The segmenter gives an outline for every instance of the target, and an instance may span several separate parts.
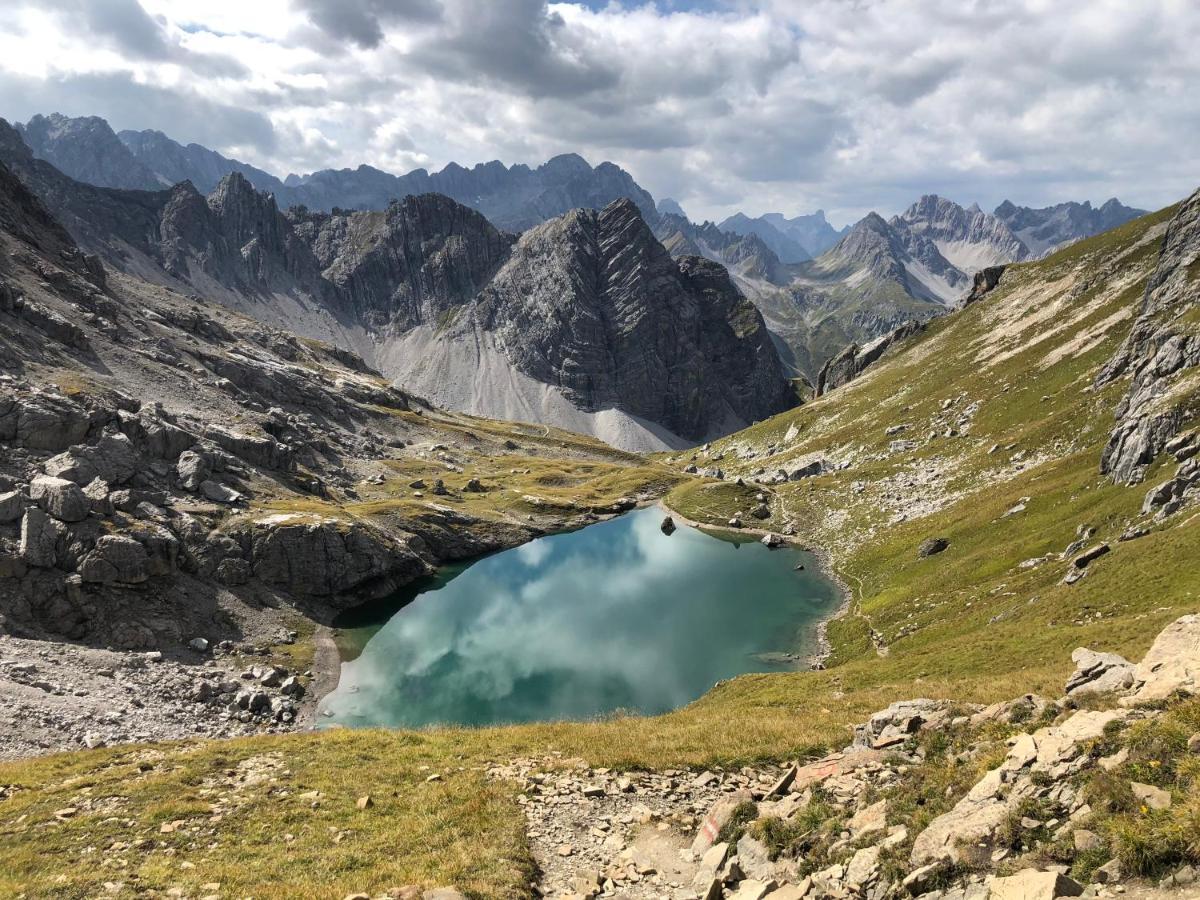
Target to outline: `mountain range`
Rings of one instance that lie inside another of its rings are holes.
[[[1036,210],[1005,201],[992,214],[929,194],[890,220],[873,213],[851,226],[834,230],[822,212],[791,217],[772,212],[754,218],[739,212],[718,223],[690,221],[676,200],[655,200],[628,172],[607,161],[594,167],[573,153],[556,157],[536,167],[490,162],[467,168],[452,163],[434,174],[421,169],[398,176],[368,166],[279,177],[193,143],[185,146],[156,131],[113,131],[101,117],[68,118],[55,113],[15,126],[32,154],[79,182],[94,186],[159,192],[189,182],[194,195],[179,194],[176,205],[194,206],[199,198],[217,191],[226,175],[237,172],[254,190],[271,193],[276,212],[296,231],[315,234],[313,248],[333,278],[345,278],[346,263],[328,255],[333,225],[314,226],[309,214],[327,214],[350,228],[347,211],[372,212],[353,226],[367,230],[339,238],[343,250],[360,234],[375,235],[393,200],[435,192],[479,212],[498,230],[519,234],[579,208],[600,210],[621,199],[631,200],[646,225],[674,258],[702,256],[727,268],[733,285],[760,310],[786,368],[815,386],[821,366],[848,345],[868,343],[910,320],[924,321],[942,314],[970,289],[973,274],[984,267],[1037,258],[1071,242],[1112,227],[1144,213],[1111,200],[1099,208],[1072,202]],[[320,334],[337,334],[372,358],[377,350],[357,327],[315,325],[326,314],[319,305],[298,315]],[[91,213],[74,217],[73,228],[82,233],[111,198],[91,197]],[[171,272],[184,264],[176,251],[164,246],[154,253]],[[184,268],[209,270],[220,253],[215,247]],[[551,414],[531,400],[517,406],[534,419]],[[433,369],[393,363],[392,370],[410,377]],[[292,275],[305,285],[317,284],[311,272]],[[209,286],[219,291],[229,287],[220,275]],[[108,219],[113,234],[131,226]],[[245,264],[223,263],[225,276]],[[390,264],[379,269],[381,280],[391,276]],[[259,259],[257,264],[273,269],[278,263]],[[376,294],[391,293],[381,284],[371,289]],[[301,262],[294,252],[287,251],[292,264]],[[144,239],[131,234],[131,247]]]
[[[723,269],[697,257],[674,260],[657,241],[633,200],[614,200],[599,213],[577,209],[517,236],[497,228],[477,211],[441,194],[406,195],[380,211],[314,211],[301,206],[282,212],[271,194],[257,191],[242,173],[226,174],[207,197],[187,181],[153,193],[79,183],[33,155],[17,131],[0,121],[0,160],[22,178],[85,249],[121,272],[177,290],[193,291],[274,326],[358,352],[387,375],[463,411],[563,425],[627,449],[681,447],[708,439],[789,407],[796,400],[760,314],[733,286]]]

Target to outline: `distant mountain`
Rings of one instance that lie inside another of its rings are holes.
[[[69,118],[56,113],[49,116],[36,115],[26,124],[16,126],[26,144],[38,158],[45,159],[62,172],[77,180],[103,187],[156,190],[173,183],[159,178],[154,172],[138,161],[101,117]]]
[[[656,204],[656,209],[659,215],[675,215],[683,218],[687,218],[686,213],[678,202],[671,198],[660,198]]]
[[[823,210],[817,210],[815,213],[788,218],[779,213],[768,213],[759,218],[800,244],[813,258],[828,250],[849,232],[851,226],[845,226],[839,230],[833,228],[827,221]]]
[[[788,264],[801,262],[812,258],[812,254],[798,242],[762,218],[754,219],[738,213],[723,220],[718,226],[721,230],[744,236],[752,234],[757,236],[774,252],[781,262]]]
[[[37,116],[19,129],[32,135],[27,142],[34,154],[77,180],[100,186],[153,190],[188,181],[205,194],[214,189],[224,175],[237,171],[257,189],[273,193],[280,208],[300,206],[319,211],[338,209],[383,211],[390,202],[412,194],[441,193],[482,212],[494,225],[519,232],[576,208],[602,208],[620,198],[630,198],[650,221],[658,217],[654,200],[626,171],[607,161],[594,167],[577,154],[560,155],[535,168],[492,161],[468,169],[453,162],[437,173],[420,169],[398,176],[363,164],[353,169],[328,169],[283,179],[193,143],[185,146],[156,131],[123,131],[118,137],[100,117],[72,119],[57,115],[49,117]]]
[[[554,424],[600,437],[625,449],[660,449],[695,444],[785,409],[796,400],[760,312],[736,290],[724,268],[692,255],[675,262],[653,235],[637,204],[625,198],[598,211],[577,209],[517,236],[498,229],[477,211],[440,194],[409,195],[380,211],[321,212],[296,206],[283,213],[270,193],[258,192],[241,173],[227,174],[207,197],[187,181],[156,192],[104,188],[75,181],[32,153],[15,130],[0,119],[0,159],[34,192],[84,249],[136,277],[222,303],[260,321],[357,352],[386,374],[456,409]],[[235,385],[246,375],[235,358],[212,363]]]
[[[989,266],[1023,260],[1030,256],[1029,249],[1000,218],[983,212],[976,204],[967,209],[952,201],[930,194],[922,197],[902,214],[891,219],[892,226],[909,236],[909,248],[919,257],[922,251],[912,238],[924,238],[931,242],[945,260],[967,275]],[[956,288],[962,282],[954,282]]]
[[[153,172],[165,186],[189,180],[200,192],[211,192],[225,175],[236,172],[244,176],[256,189],[269,191],[279,196],[284,192],[283,182],[266,172],[248,164],[229,158],[195,143],[184,146],[159,131],[150,130],[138,131],[123,130],[116,135],[140,165]]]
[[[743,235],[724,230],[708,221],[698,225],[679,215],[661,214],[654,227],[655,235],[676,259],[687,255],[702,256],[725,266],[739,283],[745,280],[785,283],[789,277],[776,253],[756,234],[750,233]]]
[[[612,443],[627,444],[635,432],[648,430],[673,447],[728,433],[737,421],[750,422],[784,410],[796,402],[760,312],[735,289],[724,267],[694,255],[672,260],[631,200],[620,200],[599,211],[578,209],[523,233],[506,262],[476,298],[447,323],[415,330],[398,346],[399,382],[439,403],[484,415],[522,419],[569,401],[576,411],[561,413],[560,424],[602,435]]]
[[[1016,205],[1007,200],[996,207],[995,214],[1028,248],[1033,257],[1040,258],[1067,244],[1108,230],[1147,213],[1143,210],[1125,206],[1113,197],[1098,208],[1093,208],[1089,202],[1068,202],[1038,209]]]

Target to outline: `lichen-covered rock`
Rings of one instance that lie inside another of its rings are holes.
[[[1121,691],[1130,687],[1134,681],[1134,664],[1115,653],[1101,653],[1085,648],[1078,648],[1072,652],[1072,661],[1076,663],[1076,669],[1066,684],[1066,694],[1071,695],[1090,693],[1104,693]]]
[[[71,481],[47,475],[40,475],[35,477],[29,488],[30,497],[43,510],[56,519],[65,522],[78,522],[86,518],[91,510],[91,502],[78,485]]]
[[[20,556],[31,566],[45,568],[53,567],[57,560],[59,547],[66,535],[66,527],[38,508],[30,508],[25,511],[22,521],[20,536]]]
[[[94,548],[83,560],[79,567],[79,574],[86,582],[136,584],[148,580],[148,557],[145,547],[138,541],[122,535],[104,535],[98,539]]]
[[[1191,694],[1200,693],[1200,615],[1190,614],[1179,618],[1160,633],[1132,674],[1138,689],[1126,702],[1130,704],[1166,699],[1176,692]]]
[[[139,455],[127,435],[105,433],[95,445],[75,445],[44,463],[44,469],[47,474],[68,480],[82,486],[98,478],[112,485],[121,485],[129,481],[138,470],[140,463]]]
[[[252,563],[254,574],[262,581],[279,586],[298,596],[332,598],[354,591],[374,592],[385,590],[393,584],[404,583],[430,570],[428,564],[412,547],[398,543],[362,524],[335,520],[315,522],[273,518],[255,523],[252,534]]]
[[[10,491],[0,494],[0,523],[8,523],[13,522],[20,518],[22,514],[24,499],[20,491]]]
[[[0,439],[21,447],[57,452],[81,441],[87,434],[91,424],[90,416],[81,408],[65,398],[43,393],[32,396],[0,399]]]
[[[1156,269],[1147,284],[1142,309],[1124,345],[1097,376],[1096,383],[1099,388],[1129,373],[1132,377],[1128,391],[1116,410],[1117,424],[1101,457],[1101,471],[1120,483],[1131,484],[1143,480],[1147,468],[1184,424],[1200,413],[1200,393],[1187,387],[1185,373],[1200,365],[1200,334],[1193,324],[1188,326],[1186,312],[1200,308],[1200,281],[1195,272],[1200,255],[1200,189],[1184,201],[1168,227]]]

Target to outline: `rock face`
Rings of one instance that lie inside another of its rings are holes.
[[[997,287],[1004,272],[1007,267],[1003,265],[994,265],[981,269],[975,273],[971,290],[963,298],[960,304],[964,307],[981,299]]]
[[[1095,209],[1089,202],[1069,202],[1038,209],[1016,205],[1006,200],[994,210],[995,217],[1002,221],[1021,241],[1035,258],[1043,257],[1070,243],[1111,229],[1140,216],[1145,215],[1146,211],[1125,206],[1114,197]]]
[[[820,396],[851,381],[880,358],[894,345],[914,335],[923,332],[927,323],[919,321],[909,321],[885,335],[863,346],[852,344],[822,366],[817,383],[817,395]]]
[[[734,289],[724,268],[696,256],[674,261],[653,235],[632,201],[618,201],[601,211],[577,210],[529,231],[517,242],[511,257],[468,309],[436,339],[435,351],[449,355],[456,348],[492,347],[479,370],[508,367],[536,383],[551,385],[576,408],[595,413],[612,408],[656,424],[688,442],[698,442],[786,409],[795,401],[760,313]],[[423,367],[402,376],[402,382],[437,401],[442,373]],[[512,398],[493,398],[480,391],[467,408],[484,415],[501,415]]]
[[[429,566],[416,552],[396,544],[364,526],[333,521],[319,523],[263,523],[255,527],[251,536],[254,574],[266,583],[282,586],[296,596],[332,598],[358,590],[373,594],[384,592],[391,586],[385,579],[391,575],[403,583],[429,571]]]
[[[384,212],[324,214],[293,210],[290,215],[298,233],[311,245],[326,280],[331,283],[354,316],[369,328],[402,331],[424,324],[435,326],[456,307],[471,300],[506,259],[515,238],[496,229],[483,215],[442,195],[428,194],[391,202]]]
[[[1143,307],[1125,344],[1099,374],[1095,384],[1100,388],[1125,375],[1132,377],[1129,388],[1116,410],[1117,424],[1101,457],[1101,471],[1120,483],[1131,484],[1143,480],[1147,466],[1164,450],[1183,425],[1200,413],[1196,392],[1184,389],[1186,381],[1200,363],[1200,334],[1193,314],[1200,305],[1200,273],[1196,264],[1200,256],[1200,190],[1184,201],[1168,227],[1156,269],[1147,285]]]

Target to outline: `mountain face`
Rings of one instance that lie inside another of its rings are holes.
[[[997,207],[994,213],[1028,248],[1033,257],[1040,258],[1069,243],[1109,230],[1135,218],[1145,215],[1146,211],[1125,206],[1113,197],[1098,208],[1093,208],[1089,202],[1068,202],[1038,209],[1016,205],[1006,200]]]
[[[893,218],[892,225],[913,238],[925,238],[934,245],[941,256],[960,271],[969,275],[987,266],[1023,260],[1031,253],[1002,220],[984,212],[974,205],[968,209],[936,195],[925,195],[901,215]],[[916,246],[916,241],[911,241],[910,250]],[[922,255],[918,249],[914,255]]]
[[[27,123],[16,127],[27,145],[37,157],[49,162],[62,172],[77,180],[98,186],[147,190],[157,190],[174,183],[159,178],[135,158],[103,119],[98,117],[69,118],[56,113],[49,116],[35,116]]]
[[[158,131],[151,130],[137,131],[123,130],[116,135],[140,165],[152,172],[167,186],[189,180],[200,192],[207,193],[214,190],[224,176],[236,172],[242,175],[259,190],[280,194],[284,188],[283,182],[274,176],[248,164],[227,157],[194,143],[184,146]],[[66,171],[80,181],[90,181]],[[125,185],[105,185],[119,187]]]
[[[469,301],[489,280],[506,259],[516,238],[497,229],[481,214],[442,195],[426,194],[392,202],[384,212],[312,213],[294,207],[288,214],[296,233],[313,252],[323,275],[354,319],[378,334],[398,334],[422,325],[435,326],[458,305]]]
[[[600,211],[578,209],[524,233],[495,277],[444,329],[425,329],[420,338],[421,353],[407,352],[401,381],[423,396],[480,414],[522,416],[523,410],[560,404],[564,398],[579,410],[598,419],[600,434],[619,444],[615,434],[648,428],[675,446],[728,432],[733,424],[767,417],[795,403],[761,315],[736,289],[723,267],[694,255],[675,260],[656,239],[633,201],[621,200]]]
[[[718,226],[721,230],[744,236],[753,234],[758,237],[773,251],[780,261],[786,264],[801,262],[811,258],[812,254],[797,241],[762,218],[751,219],[740,212],[720,222]]]
[[[359,352],[385,374],[455,408],[571,427],[632,449],[679,447],[711,437],[786,408],[795,400],[760,314],[736,291],[724,270],[696,259],[676,263],[654,238],[637,205],[628,199],[608,206],[603,215],[577,210],[531,231],[526,242],[496,228],[481,214],[443,195],[408,196],[380,211],[320,213],[296,206],[283,214],[271,195],[259,192],[238,172],[224,177],[206,198],[187,181],[157,193],[101,188],[76,182],[32,155],[13,130],[0,121],[0,159],[30,186],[85,248],[123,271],[175,290],[198,293],[266,323]]]
[[[823,210],[817,210],[816,213],[788,218],[779,213],[768,213],[759,218],[801,245],[811,257],[816,257],[828,250],[850,231],[850,226],[845,226],[839,230],[833,228],[827,221]]]
[[[1116,410],[1117,423],[1101,458],[1101,470],[1119,483],[1132,484],[1144,480],[1148,467],[1167,449],[1183,462],[1198,452],[1195,429],[1186,437],[1176,437],[1184,427],[1193,424],[1200,413],[1200,394],[1196,390],[1196,368],[1200,366],[1200,223],[1200,189],[1183,202],[1168,226],[1156,267],[1147,284],[1141,309],[1126,342],[1095,379],[1098,388],[1124,376],[1131,375],[1130,386]],[[1158,487],[1146,500],[1152,507],[1177,502],[1189,485],[1178,477]]]

